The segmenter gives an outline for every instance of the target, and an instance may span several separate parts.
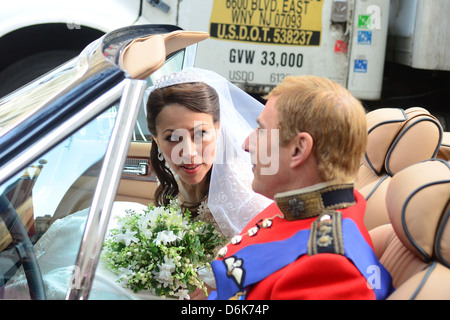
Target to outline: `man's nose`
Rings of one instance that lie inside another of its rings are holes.
[[[256,130],[255,128],[250,134],[244,141],[242,145],[242,148],[247,152],[251,153],[255,151],[256,149],[256,138],[255,134]]]
[[[244,141],[242,145],[242,148],[245,150],[243,151],[249,152],[249,136],[247,136],[247,137]]]

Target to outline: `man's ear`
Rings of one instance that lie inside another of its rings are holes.
[[[297,167],[303,163],[308,159],[312,152],[313,144],[313,138],[309,133],[305,132],[299,132],[296,136],[292,141],[291,150],[291,168]]]

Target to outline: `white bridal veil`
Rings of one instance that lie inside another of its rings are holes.
[[[197,68],[188,68],[180,72],[165,76],[161,80],[156,82],[156,87],[163,87],[180,83],[193,82],[204,82],[213,87],[219,95],[220,107],[220,129],[218,135],[208,198],[208,206],[223,234],[231,236],[239,233],[253,217],[270,204],[273,201],[254,192],[251,187],[253,176],[251,160],[249,154],[243,150],[242,146],[245,139],[257,125],[256,120],[264,106],[255,99],[218,74],[214,72]],[[150,87],[145,97],[147,97],[154,88]]]

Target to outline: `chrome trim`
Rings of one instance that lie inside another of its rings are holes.
[[[125,80],[113,88],[100,96],[100,97],[92,102],[75,115],[59,126],[53,131],[23,153],[14,158],[0,169],[0,185],[17,174],[29,163],[43,154],[62,141],[88,121],[96,116],[103,111],[105,105],[109,105],[120,98],[125,86]]]
[[[129,147],[133,130],[136,122],[146,86],[146,80],[140,80],[126,79],[124,91],[119,107],[115,124],[105,156],[97,184],[76,263],[77,273],[74,279],[76,285],[69,289],[65,299],[73,299],[86,300],[91,289],[95,274],[112,209],[113,204],[119,185],[123,168]]]
[[[130,175],[138,175],[136,176],[147,175],[148,173],[148,163],[142,162],[137,163],[139,164],[125,164],[123,171],[123,174]]]

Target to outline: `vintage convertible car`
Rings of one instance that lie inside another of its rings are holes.
[[[0,100],[0,210],[1,214],[0,235],[0,297],[7,299],[40,299],[53,298],[86,299],[90,293],[109,217],[114,200],[127,201],[146,205],[151,202],[156,182],[149,166],[150,135],[142,108],[146,89],[153,84],[155,77],[193,65],[196,43],[207,38],[208,33],[184,31],[169,25],[139,25],[120,29],[107,34],[91,44],[77,57]],[[54,222],[65,217],[81,219],[77,231],[58,239],[62,250],[55,250],[62,256],[51,256],[41,245],[46,238],[40,238]],[[55,286],[47,285],[59,276],[61,281]],[[22,264],[24,271],[18,270]]]
[[[0,100],[0,299],[124,299],[145,298],[119,287],[102,268],[99,259],[112,210],[121,203],[126,208],[133,203],[145,205],[151,202],[156,182],[149,166],[150,138],[142,106],[147,90],[160,75],[194,65],[195,43],[209,36],[204,33],[184,31],[170,25],[142,25],[128,27],[111,32],[89,45],[79,56]],[[399,109],[382,108],[366,114],[369,126],[368,147],[355,186],[366,198],[368,204],[365,223],[371,233],[377,255],[392,275],[396,290],[390,299],[450,299],[450,203],[449,136],[435,118],[423,108]]]

